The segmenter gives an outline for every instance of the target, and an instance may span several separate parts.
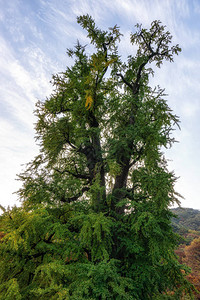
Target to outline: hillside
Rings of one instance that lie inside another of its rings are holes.
[[[173,218],[172,221],[173,226],[176,228],[176,227],[188,230],[191,230],[200,231],[200,211],[195,209],[189,208],[175,208],[171,210],[176,216],[177,214],[177,218]]]
[[[197,289],[194,295],[194,299],[200,299],[200,267],[199,263],[200,259],[200,211],[195,209],[187,208],[176,208],[171,210],[177,217],[172,219],[172,225],[175,232],[179,234],[182,238],[179,242],[179,246],[175,252],[179,258],[179,262],[182,264],[186,264],[191,270],[191,273],[187,277],[190,283],[194,284],[195,288]]]
[[[191,242],[193,240],[200,237],[200,211],[195,209],[189,208],[175,208],[171,211],[177,216],[173,218],[172,219],[172,225],[175,232],[179,234],[182,238],[179,243],[182,244],[189,245]]]

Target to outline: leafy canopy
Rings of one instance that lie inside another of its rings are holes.
[[[149,85],[150,76],[154,73],[153,68],[161,66],[164,60],[172,62],[174,54],[180,52],[179,45],[171,46],[172,37],[160,21],[152,22],[150,29],[143,29],[140,25],[136,25],[136,32],[131,34],[130,43],[137,46],[137,52],[128,56],[127,61],[123,62],[118,52],[118,44],[122,36],[117,25],[105,31],[98,28],[91,16],[85,15],[77,18],[79,24],[86,30],[94,52],[87,52],[87,47],[77,43],[74,49],[68,49],[67,53],[73,60],[73,65],[60,74],[54,75],[52,81],[54,89],[50,97],[37,103],[36,112],[38,120],[36,126],[36,138],[40,145],[40,153],[18,178],[24,183],[18,193],[22,201],[22,207],[8,210],[1,216],[0,225],[4,236],[1,240],[0,247],[1,258],[0,263],[0,289],[3,299],[172,299],[179,299],[183,293],[190,293],[191,289],[184,276],[188,270],[179,264],[174,253],[177,237],[172,231],[169,205],[178,201],[178,194],[174,191],[175,175],[167,170],[167,163],[162,151],[163,147],[169,148],[175,140],[171,135],[174,125],[178,125],[179,120],[169,107],[165,99],[164,90],[158,87],[152,89]]]

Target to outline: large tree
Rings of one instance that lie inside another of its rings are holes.
[[[169,299],[173,297],[179,298],[181,294],[191,290],[183,274],[184,266],[179,264],[174,254],[177,237],[172,231],[170,205],[178,201],[174,186],[176,179],[174,173],[168,171],[163,149],[171,146],[175,140],[171,135],[174,125],[178,125],[178,117],[173,114],[166,101],[164,91],[160,87],[151,88],[149,84],[150,77],[154,72],[151,66],[160,67],[164,60],[173,62],[173,55],[180,52],[179,45],[171,46],[172,36],[159,21],[153,21],[149,30],[137,25],[135,33],[131,34],[130,41],[134,50],[137,45],[137,53],[129,55],[126,62],[122,61],[118,51],[121,34],[117,25],[105,32],[97,28],[93,19],[89,15],[78,17],[78,23],[87,31],[91,46],[87,49],[78,42],[74,49],[68,49],[68,54],[73,60],[73,65],[64,72],[53,76],[52,82],[54,89],[51,97],[37,103],[36,113],[38,120],[36,126],[36,137],[40,144],[40,154],[28,164],[26,170],[20,175],[23,185],[19,192],[23,207],[6,211],[1,218],[1,229],[5,234],[0,245],[1,252],[0,293],[4,299],[63,299]],[[174,291],[173,295],[169,296],[168,291]]]

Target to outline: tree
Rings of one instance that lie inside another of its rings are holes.
[[[136,26],[136,33],[131,34],[130,43],[139,47],[135,55],[129,55],[127,61],[123,62],[118,52],[118,43],[121,37],[119,27],[115,26],[107,31],[100,30],[89,15],[77,17],[78,23],[87,31],[94,53],[78,42],[74,49],[68,49],[67,54],[74,59],[74,64],[64,72],[53,76],[54,91],[50,97],[37,103],[36,113],[38,120],[36,126],[36,137],[40,144],[40,153],[19,177],[24,184],[18,193],[22,201],[22,207],[6,211],[1,218],[1,230],[5,235],[1,241],[1,262],[0,289],[4,299],[72,299],[166,299],[171,299],[167,292],[173,290],[175,299],[183,292],[190,293],[191,289],[183,273],[184,266],[179,264],[174,253],[177,237],[172,231],[169,205],[178,201],[178,196],[174,189],[176,178],[173,172],[168,172],[167,163],[162,150],[173,145],[174,139],[171,135],[174,125],[178,125],[179,121],[177,116],[173,114],[165,99],[164,90],[159,87],[152,89],[149,85],[150,76],[154,73],[152,65],[160,67],[164,60],[173,62],[173,55],[181,51],[179,46],[170,46],[172,37],[160,21],[154,21],[149,30]]]

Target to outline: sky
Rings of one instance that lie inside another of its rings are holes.
[[[165,152],[170,171],[174,170],[177,177],[176,190],[185,198],[180,200],[182,206],[200,210],[200,67],[200,0],[16,0],[10,1],[0,0],[0,188],[1,192],[0,204],[6,207],[20,204],[15,192],[20,188],[21,184],[16,175],[23,171],[25,164],[31,161],[39,151],[35,138],[34,124],[36,120],[33,113],[37,99],[44,100],[51,94],[52,88],[50,82],[52,75],[63,71],[72,63],[66,55],[66,48],[73,48],[78,39],[82,45],[88,44],[86,33],[76,22],[76,17],[85,14],[91,15],[95,20],[97,25],[104,30],[116,24],[120,26],[123,35],[119,49],[121,55],[124,59],[130,54],[134,55],[135,49],[129,42],[130,33],[135,31],[135,26],[138,22],[148,29],[152,21],[159,20],[166,26],[173,36],[173,44],[179,44],[182,49],[181,55],[174,57],[174,63],[164,63],[161,69],[154,68],[155,74],[151,81],[152,87],[158,85],[165,89],[167,95],[168,104],[175,114],[179,116],[181,129],[175,128],[174,136],[177,141],[172,148]]]

